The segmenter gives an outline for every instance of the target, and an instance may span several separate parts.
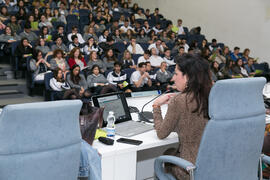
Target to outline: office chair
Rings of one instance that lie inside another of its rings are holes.
[[[211,180],[253,180],[258,179],[258,167],[264,138],[265,118],[265,111],[262,93],[263,87],[266,81],[265,78],[244,78],[240,79],[221,80],[215,83],[211,90],[209,97],[209,113],[210,119],[205,128],[201,141],[195,165],[181,158],[172,156],[160,156],[155,161],[155,173],[160,180],[173,179],[175,178],[164,171],[163,164],[167,162],[172,163],[186,170],[190,175],[190,179]]]
[[[82,104],[82,102],[78,100],[74,100],[70,101],[59,101],[9,105],[5,107],[0,115],[0,180],[77,180],[80,162],[81,137],[79,123],[79,114]]]

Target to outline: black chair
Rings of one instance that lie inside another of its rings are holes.
[[[55,98],[54,97],[55,92],[50,86],[50,81],[53,77],[53,72],[49,72],[51,73],[46,73],[44,78],[45,90],[44,97],[45,101],[54,101]]]
[[[132,57],[132,58],[134,61],[136,65],[138,62],[138,58],[142,56],[142,54],[133,54]]]

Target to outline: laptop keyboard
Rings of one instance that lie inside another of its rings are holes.
[[[152,130],[153,128],[154,130],[153,125],[146,124],[141,122],[138,122],[130,120],[130,121],[123,122],[118,124],[116,124],[116,134],[121,136],[128,137],[143,133]]]

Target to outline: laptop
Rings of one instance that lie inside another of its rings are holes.
[[[93,103],[95,107],[104,107],[103,118],[104,118],[103,127],[105,127],[107,123],[107,117],[109,113],[109,111],[113,111],[116,119],[115,123],[116,125],[116,134],[121,136],[128,137],[143,133],[154,129],[152,125],[141,122],[134,121],[132,120],[128,105],[127,106],[126,98],[123,92],[115,92],[117,93],[112,93],[94,96],[92,98]]]

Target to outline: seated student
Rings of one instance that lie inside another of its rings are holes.
[[[106,65],[102,60],[98,59],[97,52],[93,51],[90,53],[89,62],[88,61],[87,65],[91,70],[94,65],[98,65],[100,69],[100,73],[104,73],[107,69]]]
[[[151,40],[150,39],[145,32],[144,28],[143,30],[142,28],[138,33],[136,38],[136,42],[141,44],[142,43],[146,44],[147,43]]]
[[[74,64],[71,69],[71,71],[69,75],[68,73],[66,80],[72,89],[75,89],[78,95],[80,95],[77,97],[81,98],[86,97],[84,98],[89,98],[91,95],[90,91],[88,91],[88,86],[85,78],[84,75],[80,74],[80,66],[76,64]]]
[[[240,52],[240,48],[239,47],[235,47],[233,52],[230,54],[231,60],[233,60],[235,63],[240,57],[241,59],[241,56],[239,52]]]
[[[156,23],[156,25],[152,28],[154,31],[156,35],[160,35],[161,34],[163,30],[161,28],[161,24],[160,23]]]
[[[132,73],[130,80],[131,87],[132,91],[136,92],[137,91],[141,91],[152,90],[151,85],[152,87],[152,82],[150,77],[148,73],[146,71],[146,65],[145,63],[141,63],[139,64],[138,65],[138,70]]]
[[[231,60],[226,60],[226,62],[225,66],[220,69],[220,71],[223,75],[224,79],[228,79],[232,78],[233,74],[233,61]]]
[[[163,60],[166,62],[168,66],[174,66],[175,64],[174,59],[171,55],[171,50],[167,48],[167,49],[164,50],[164,55]]]
[[[26,38],[31,42],[33,42],[38,39],[38,36],[33,32],[32,32],[30,23],[26,22],[24,27],[24,31],[20,33],[19,37],[20,36],[22,38]]]
[[[88,40],[86,45],[84,46],[83,50],[84,54],[88,55],[93,51],[94,51],[98,52],[99,50],[99,48],[95,41],[93,37],[90,37]]]
[[[217,61],[213,61],[211,64],[211,68],[210,71],[211,69],[212,79],[214,81],[216,81],[224,78],[224,76],[222,72],[220,71],[219,67],[219,63]]]
[[[209,48],[211,52],[215,49],[221,50],[220,49],[222,48],[217,44],[217,40],[216,39],[212,39],[212,42],[210,46],[209,47]]]
[[[45,26],[49,28],[50,29],[54,28],[53,27],[52,23],[49,21],[47,19],[45,15],[46,14],[44,14],[40,16],[40,21],[38,27],[41,28]]]
[[[55,91],[54,98],[55,100],[72,99],[78,99],[78,95],[77,95],[76,91],[72,90],[68,84],[69,83],[66,83],[63,75],[63,71],[59,68],[55,68],[57,69],[53,70],[53,77],[54,78],[50,79],[50,87]]]
[[[209,59],[211,61],[215,61],[219,63],[220,64],[225,64],[226,58],[220,54],[220,50],[218,48],[214,48],[212,51],[212,54]]]
[[[159,68],[162,61],[163,62],[165,61],[159,56],[158,55],[157,50],[156,52],[156,48],[152,48],[151,51],[151,55],[149,60],[151,64],[151,66]]]
[[[36,45],[35,49],[40,51],[45,55],[50,54],[51,56],[52,52],[51,49],[45,44],[45,40],[43,38],[39,38],[37,42],[37,47]]]
[[[244,65],[244,67],[247,71],[249,75],[249,76],[253,76],[257,73],[255,73],[256,70],[253,64],[254,64],[254,59],[249,57],[247,62],[248,63]]]
[[[146,71],[149,75],[152,82],[152,87],[151,85],[152,89],[158,89],[158,86],[156,78],[156,69],[155,71],[153,67],[152,67],[150,62],[145,62],[146,66]]]
[[[76,64],[77,66],[78,64],[81,70],[85,69],[87,65],[81,52],[80,53],[80,49],[77,47],[75,47],[75,49],[74,47],[70,53],[68,63],[70,68],[71,68]]]
[[[40,34],[39,37],[42,38],[47,42],[52,42],[52,36],[49,32],[49,30],[47,26],[43,26],[40,30]]]
[[[87,81],[88,87],[92,90],[90,91],[96,94],[105,94],[110,92],[114,92],[117,91],[116,87],[114,85],[110,84],[109,83],[107,79],[105,78],[103,74],[100,74],[100,69],[98,65],[96,64],[92,66],[92,74],[87,77]]]
[[[21,31],[21,26],[20,25],[17,21],[16,15],[11,15],[10,19],[10,23],[7,24],[7,27],[8,25],[11,29],[13,33],[14,32],[16,34]]]
[[[247,64],[248,62],[250,51],[250,49],[246,48],[246,50],[245,48],[243,52],[242,59],[244,64]]]
[[[115,57],[113,49],[108,49],[105,53],[105,58],[104,56],[103,61],[106,66],[107,70],[112,70],[114,67],[114,63],[118,61]]]
[[[181,45],[178,49],[178,51],[175,57],[173,58],[176,59],[179,57],[183,56],[185,53],[184,47],[182,46]]]
[[[138,63],[137,64],[141,63],[142,62],[150,62],[150,58],[149,60],[150,56],[150,54],[151,54],[149,50],[146,50],[143,55],[144,56],[140,56],[138,59]]]
[[[78,40],[78,41],[80,44],[84,44],[85,43],[84,39],[83,39],[81,34],[79,33],[78,32],[78,27],[77,26],[73,26],[72,29],[72,31],[69,35],[68,33],[68,37],[67,35],[69,41],[72,42],[73,42],[72,36],[75,35],[77,36]]]
[[[61,49],[64,53],[65,54],[69,51],[65,44],[64,44],[61,36],[57,36],[56,38],[55,36],[55,44],[52,45],[51,50],[53,51],[57,49]]]
[[[149,45],[148,50],[152,51],[150,50],[153,48],[157,49],[156,50],[156,54],[158,55],[159,54],[163,54],[164,52],[164,47],[162,45],[162,41],[159,39],[157,39],[156,42]]]
[[[52,58],[50,62],[51,66],[51,69],[54,70],[57,68],[59,68],[63,71],[64,75],[64,79],[66,79],[66,75],[69,70],[70,69],[68,64],[64,58],[64,52],[62,50],[58,49],[56,49],[53,53],[53,60]]]
[[[42,53],[42,52],[38,50],[34,55],[32,59],[30,61],[30,68],[33,73],[34,81],[37,81],[44,80],[45,73],[52,72],[49,70],[51,66],[47,61],[47,58],[48,54],[44,59]]]
[[[160,66],[160,68],[156,73],[156,79],[160,89],[163,91],[166,91],[169,87],[170,83],[171,85],[170,81],[173,75],[172,74],[170,71],[166,70],[167,68],[167,64],[166,62],[162,62]]]
[[[123,69],[132,68],[136,69],[137,66],[136,65],[133,59],[132,58],[132,57],[129,51],[127,50],[125,50],[124,55],[122,60],[123,68]]]
[[[94,42],[98,42],[99,39],[98,38],[95,32],[95,31],[94,27],[88,26],[86,29],[85,33],[84,34],[83,38],[85,41],[85,42],[89,40],[90,37],[93,37],[94,41]]]
[[[109,36],[109,30],[105,29],[102,34],[102,35],[99,36],[99,43],[105,42],[109,41],[107,39]]]
[[[131,39],[131,43],[130,44],[127,48],[128,51],[132,54],[144,54],[144,51],[140,45],[136,43],[136,38],[133,36]]]
[[[0,42],[4,42],[11,43],[17,41],[21,39],[19,35],[18,37],[12,30],[10,26],[6,26],[5,31],[5,33],[0,35]]]
[[[60,37],[61,37],[64,44],[66,44],[70,41],[67,39],[67,36],[65,32],[64,31],[64,26],[63,25],[59,25],[58,27],[57,25],[57,32],[55,34],[54,33],[52,38],[55,42],[57,38]]]
[[[241,58],[239,58],[235,63],[235,64],[233,68],[233,73],[235,76],[248,77],[248,75],[247,71],[243,66],[243,62]]]
[[[71,39],[72,37],[72,42],[69,46],[69,51],[73,51],[71,50],[76,47],[80,48],[80,51],[83,52],[83,44],[80,44],[77,36],[76,35],[72,35]]]
[[[184,29],[182,23],[183,22],[182,19],[178,19],[177,24],[178,32],[177,30],[178,35],[184,35],[185,34]]]
[[[26,70],[26,65],[27,57],[32,56],[34,51],[31,44],[29,42],[27,38],[22,38],[19,45],[17,47],[15,51],[15,56],[19,57],[18,58],[18,65],[19,69]]]
[[[119,91],[130,92],[132,91],[129,89],[129,85],[127,81],[128,81],[127,76],[127,74],[123,71],[121,71],[121,64],[119,62],[115,62],[114,65],[114,70],[107,75],[107,79],[109,83],[115,85]]]
[[[124,22],[124,23],[120,28],[121,33],[127,33],[127,29],[128,31],[130,29],[132,31],[133,31],[135,30],[131,27],[128,19],[127,18]]]

